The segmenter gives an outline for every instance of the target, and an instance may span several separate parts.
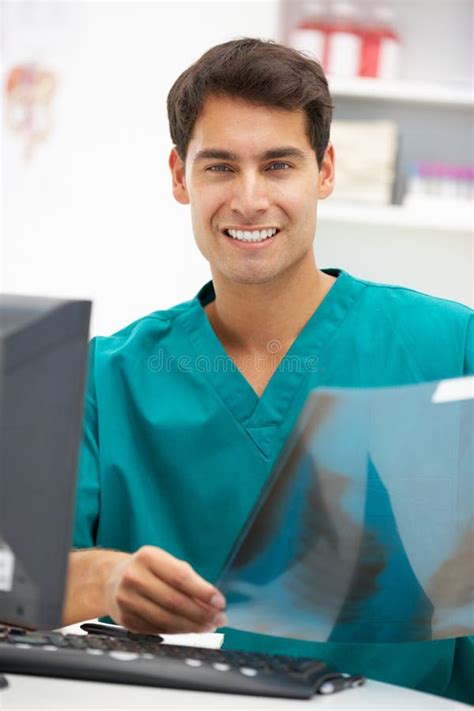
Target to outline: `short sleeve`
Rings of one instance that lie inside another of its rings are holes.
[[[474,313],[471,313],[468,323],[466,333],[465,357],[464,362],[464,375],[474,375]]]
[[[79,457],[78,477],[76,491],[75,523],[73,533],[73,548],[87,548],[95,545],[97,527],[99,514],[100,492],[99,463],[99,445],[96,388],[95,383],[95,360],[96,338],[90,342],[88,378],[85,402],[82,439]]]

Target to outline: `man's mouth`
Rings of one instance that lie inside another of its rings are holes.
[[[231,238],[240,242],[249,243],[255,243],[262,242],[276,235],[279,230],[273,227],[271,228],[256,230],[248,230],[226,229],[224,230],[224,234]]]

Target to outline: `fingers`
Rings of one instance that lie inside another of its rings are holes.
[[[172,587],[147,569],[131,570],[124,573],[120,590],[117,596],[117,602],[123,609],[130,607],[151,623],[158,625],[171,617],[175,623],[178,618],[183,618],[179,628],[185,625],[201,629],[215,628],[226,624],[225,616],[221,610],[212,606],[203,604],[199,601]]]
[[[131,593],[127,599],[126,609],[122,614],[122,624],[130,630],[134,632],[146,633],[149,632],[175,633],[208,632],[213,632],[217,626],[223,626],[214,624],[194,622],[184,617],[178,612],[176,614],[150,600],[141,596],[137,593]]]
[[[181,632],[208,632],[227,624],[224,612],[225,599],[218,590],[195,572],[189,564],[176,558],[157,547],[145,546],[119,564],[113,571],[108,580],[109,613],[118,622],[132,631],[141,633],[154,632],[176,633]]]
[[[225,599],[216,588],[197,574],[188,563],[176,558],[160,548],[149,546],[145,546],[138,551],[136,555],[156,577],[167,583],[170,587],[220,610],[225,608]]]

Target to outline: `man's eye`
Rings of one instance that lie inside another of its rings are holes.
[[[268,170],[285,170],[290,168],[291,166],[288,164],[284,162],[278,162],[269,166]]]
[[[231,170],[228,166],[222,165],[215,165],[208,167],[208,170],[214,172],[231,172]]]

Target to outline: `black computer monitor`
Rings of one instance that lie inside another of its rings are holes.
[[[84,389],[86,376],[87,348],[91,302],[10,295],[0,295],[0,622],[30,628],[52,629],[61,625],[68,551],[71,545],[77,465],[82,427]]]

